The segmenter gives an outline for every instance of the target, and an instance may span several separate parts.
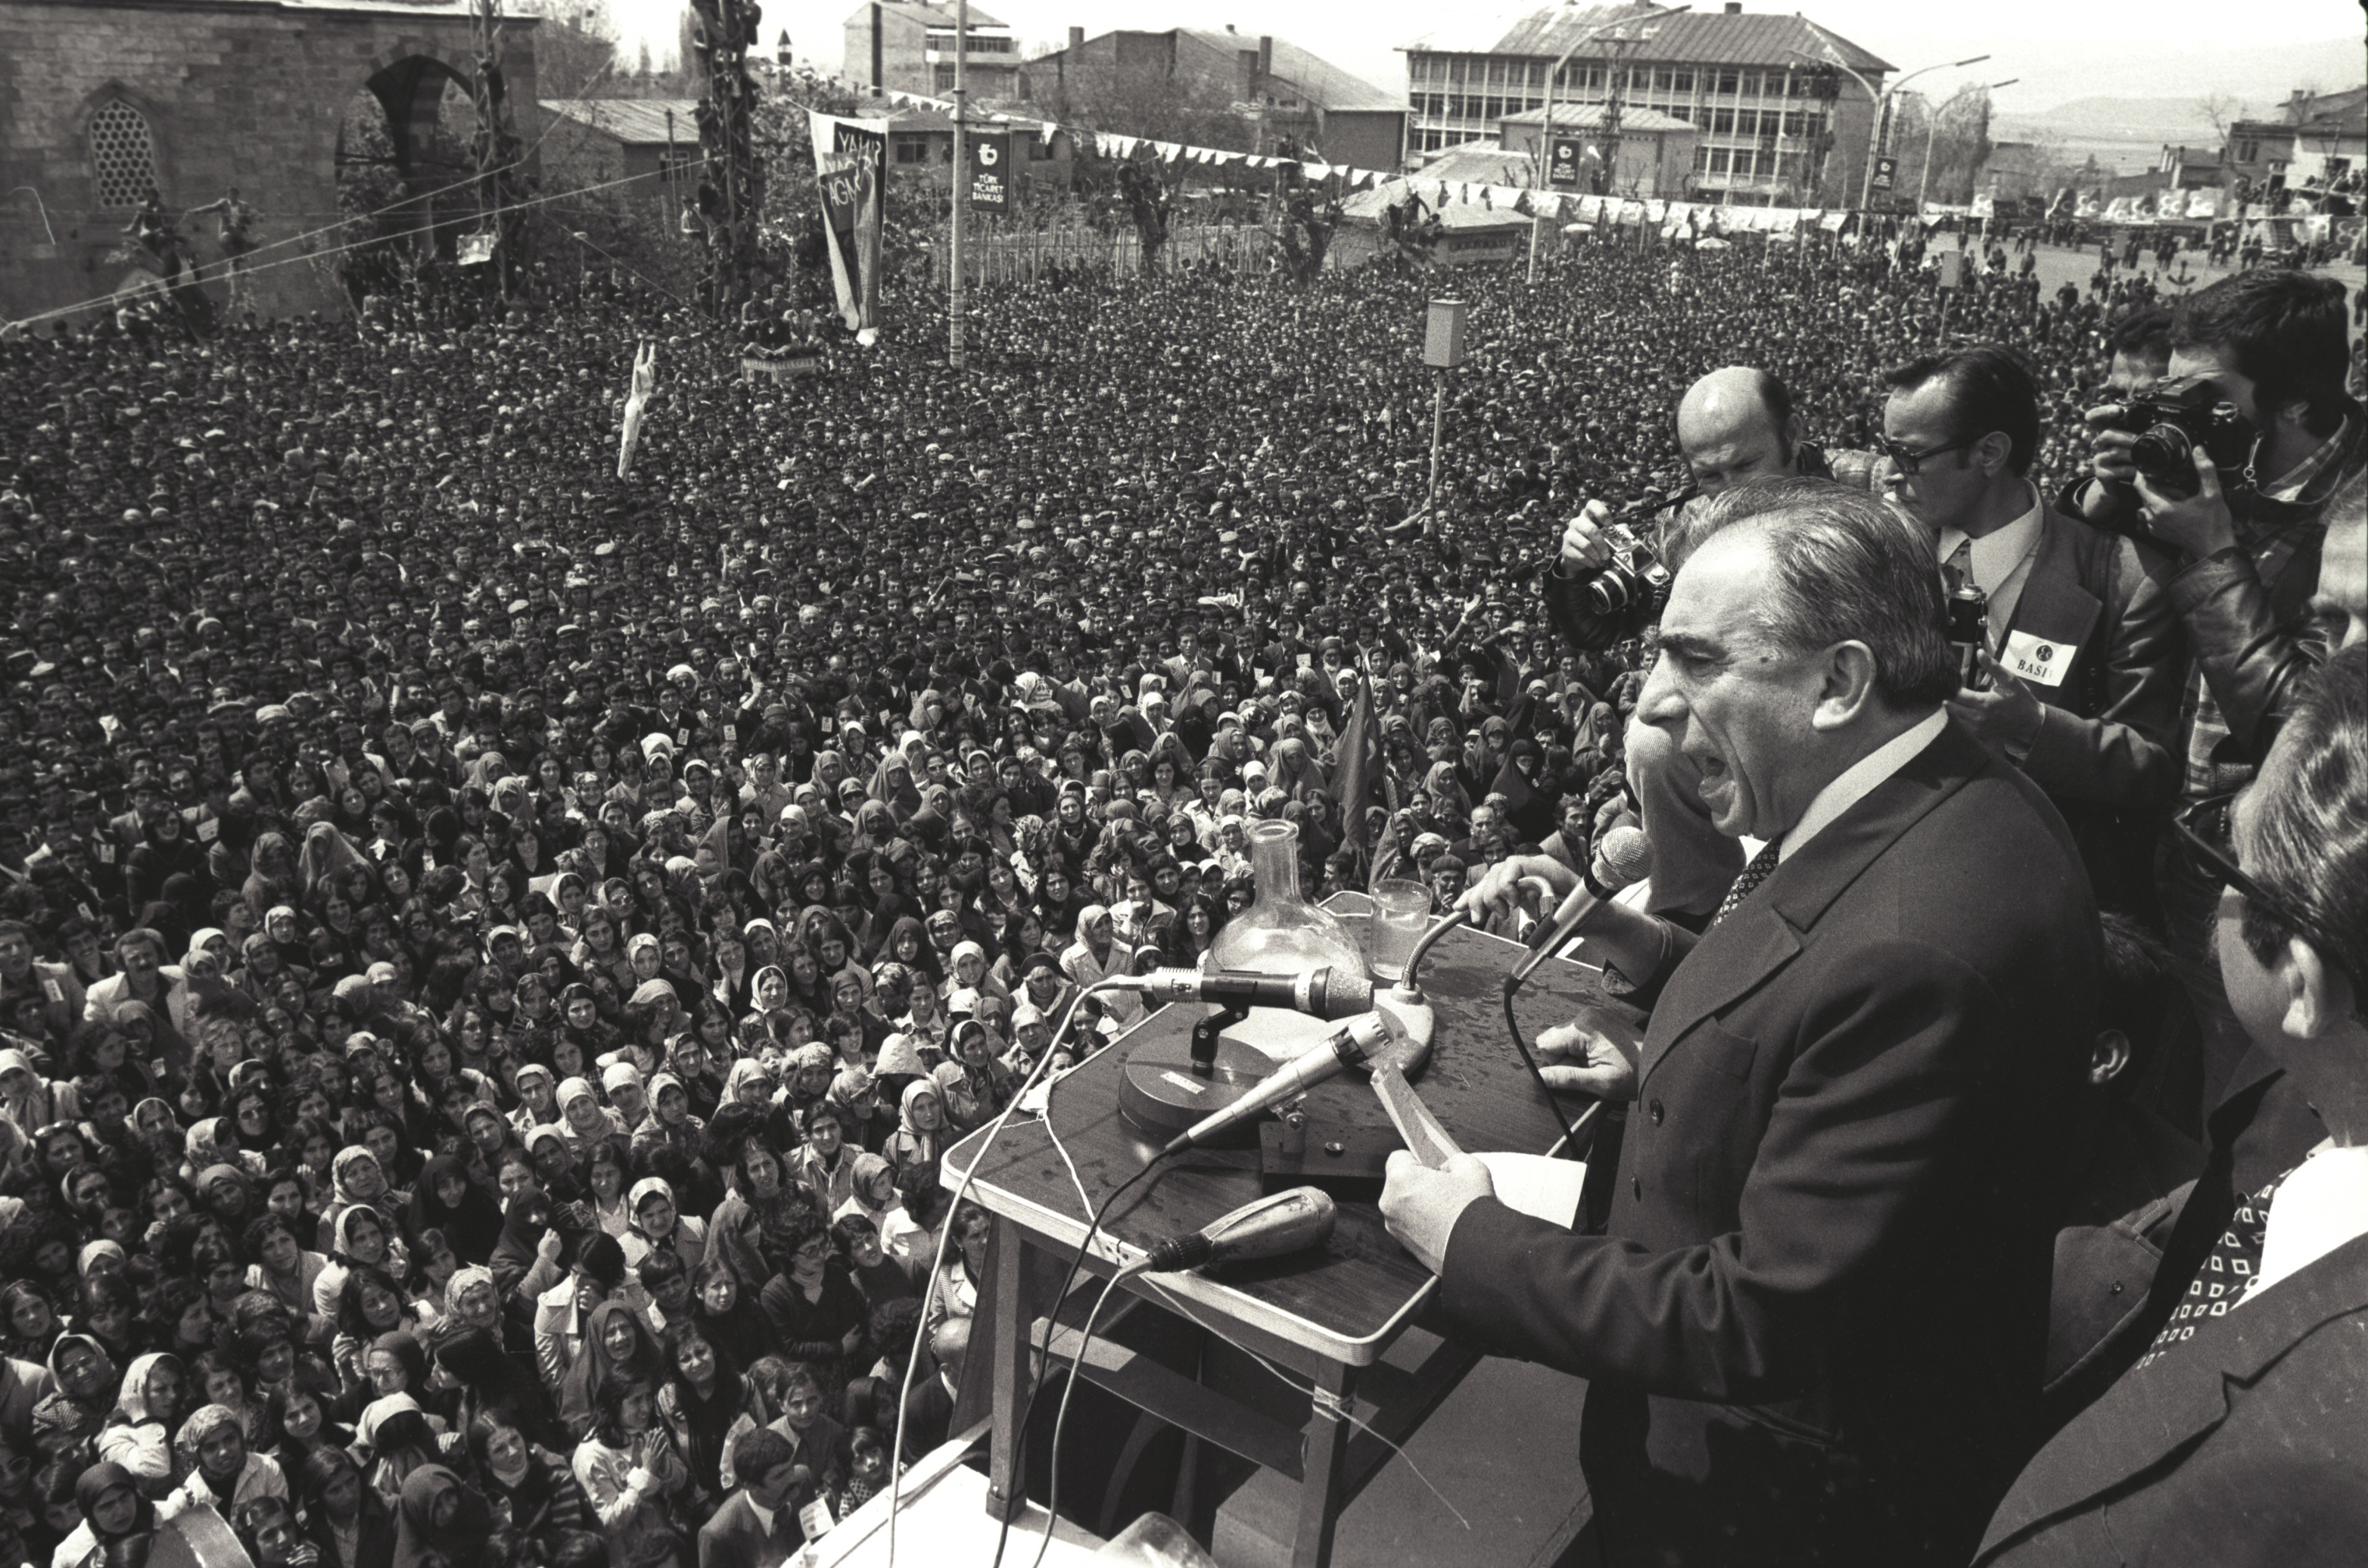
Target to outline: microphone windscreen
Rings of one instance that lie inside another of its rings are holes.
[[[1611,888],[1625,888],[1643,881],[1650,874],[1653,858],[1651,843],[1643,829],[1624,824],[1611,829],[1601,841],[1598,854],[1603,869],[1600,880]]]

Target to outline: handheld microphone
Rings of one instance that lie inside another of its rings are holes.
[[[1200,1230],[1167,1238],[1153,1246],[1142,1267],[1148,1272],[1170,1272],[1213,1264],[1274,1256],[1324,1244],[1333,1233],[1338,1211],[1331,1195],[1315,1187],[1301,1187],[1257,1199],[1223,1216]]]
[[[1327,1021],[1349,1018],[1373,1008],[1373,985],[1363,974],[1328,965],[1293,974],[1273,974],[1247,971],[1201,971],[1161,968],[1128,979],[1130,987],[1158,1002],[1197,1001],[1293,1009]]]
[[[1301,1055],[1243,1096],[1193,1125],[1165,1146],[1162,1154],[1173,1154],[1205,1142],[1298,1096],[1346,1069],[1360,1064],[1397,1038],[1398,1026],[1384,1013],[1368,1012],[1348,1021],[1322,1045]]]
[[[1508,991],[1519,987],[1557,949],[1565,944],[1593,912],[1622,891],[1650,875],[1652,846],[1642,829],[1624,824],[1606,834],[1582,873],[1582,884],[1564,900],[1550,923],[1543,923],[1531,937],[1531,948],[1504,983]]]

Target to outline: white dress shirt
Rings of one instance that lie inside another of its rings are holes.
[[[1782,835],[1778,853],[1779,864],[1788,860],[1813,837],[1926,749],[1946,726],[1949,714],[1941,708],[1845,769],[1815,795],[1796,824]]]
[[[2255,1279],[2243,1300],[2248,1302],[2283,1279],[2368,1232],[2368,1147],[2340,1147],[2330,1142],[2322,1143],[2279,1185],[2269,1208],[2262,1254]]]
[[[2036,488],[2032,485],[2031,508],[2004,527],[1970,542],[1971,577],[1987,597],[1987,632],[1993,654],[2002,644],[2025,583],[2043,532],[2044,506]],[[1952,527],[1939,530],[1937,558],[1945,563],[1968,536],[1961,529]]]

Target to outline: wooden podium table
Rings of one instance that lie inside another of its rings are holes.
[[[1387,1234],[1376,1203],[1343,1202],[1327,1248],[1203,1274],[1142,1276],[1121,1288],[1306,1380],[1310,1415],[1298,1430],[1101,1337],[1121,1302],[1105,1311],[1082,1375],[1164,1422],[1302,1483],[1292,1562],[1315,1568],[1328,1563],[1338,1515],[1392,1455],[1389,1447],[1349,1423],[1360,1380],[1429,1301],[1438,1282]],[[1034,1374],[1030,1353],[1053,1315],[1052,1364],[1065,1367],[1078,1346],[1076,1321],[1112,1271],[1099,1237],[1080,1270],[1087,1284],[1065,1303],[1046,1301],[1047,1254],[1064,1267],[1081,1247],[1091,1214],[1080,1206],[1079,1182],[1097,1206],[1156,1153],[1157,1144],[1120,1118],[1117,1087],[1129,1050],[1164,1031],[1186,1036],[1203,1008],[1178,1004],[1161,1010],[1053,1085],[1044,1121],[1013,1119],[977,1171],[967,1196],[996,1217],[989,1273],[972,1341],[973,1366],[992,1344],[990,1512],[1023,1502],[1018,1428]],[[1458,928],[1433,948],[1418,978],[1436,1016],[1433,1055],[1415,1086],[1466,1151],[1549,1152],[1561,1131],[1507,1037],[1500,1000],[1501,979],[1523,950],[1518,943]],[[1261,1194],[1257,1150],[1188,1151],[1123,1198],[1102,1227],[1131,1258],[1163,1237],[1196,1229]],[[1367,1424],[1401,1445],[1477,1361],[1478,1354],[1444,1342],[1409,1376],[1388,1365],[1375,1369],[1367,1393],[1383,1405]],[[1583,969],[1552,960],[1517,999],[1517,1017],[1527,1039],[1600,1003]],[[1388,1119],[1361,1074],[1348,1074],[1315,1089],[1306,1100],[1312,1147],[1327,1127],[1389,1128]],[[950,1189],[978,1155],[983,1131],[946,1152],[943,1180]],[[1343,894],[1333,906],[1361,931],[1363,898]],[[1573,1095],[1563,1105],[1575,1121],[1590,1102]],[[1047,1121],[1076,1166],[1076,1180],[1046,1131]]]

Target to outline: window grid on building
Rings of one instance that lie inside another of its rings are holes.
[[[153,140],[147,120],[136,108],[118,98],[100,107],[90,119],[89,134],[99,205],[106,208],[133,208],[141,205],[154,181]]]

